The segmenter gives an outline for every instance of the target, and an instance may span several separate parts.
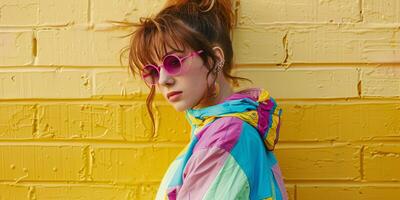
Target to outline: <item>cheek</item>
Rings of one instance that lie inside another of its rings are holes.
[[[204,96],[207,89],[207,85],[211,85],[207,82],[206,78],[208,70],[204,67],[203,68],[205,69],[200,69],[192,70],[182,77],[181,82],[186,92],[185,99],[186,103],[190,104],[194,104],[198,101]],[[209,78],[209,82],[212,82],[212,78]],[[191,105],[189,106],[193,106],[195,105]]]
[[[204,91],[207,86],[206,76],[206,72],[202,71],[198,70],[200,71],[196,71],[190,74],[186,74],[189,76],[184,77],[185,81],[184,82],[186,83],[185,86],[186,89],[190,90],[190,93],[193,94],[204,93]],[[193,96],[197,96],[199,95],[195,95]]]
[[[189,65],[189,70],[185,72],[182,76],[174,77],[176,78],[177,88],[182,89],[184,92],[183,99],[171,104],[179,111],[183,111],[190,108],[194,107],[203,98],[207,91],[207,85],[211,85],[213,80],[211,74],[207,80],[206,80],[208,69],[202,65],[202,61],[196,60],[199,62],[194,62]]]
[[[208,70],[205,66],[201,66],[201,67],[196,68],[193,70],[192,71],[190,75],[191,75],[191,80],[193,80],[198,88],[206,88],[207,86],[207,81],[209,85],[211,82],[212,84],[212,75],[210,74],[207,79],[207,76]]]

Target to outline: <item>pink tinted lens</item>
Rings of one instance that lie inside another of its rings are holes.
[[[174,55],[169,55],[165,57],[163,61],[164,68],[169,74],[173,75],[179,73],[181,69],[181,63],[178,57]]]
[[[151,65],[148,65],[144,67],[143,71],[143,75],[142,75],[145,82],[151,85],[156,84],[158,81],[159,77],[159,73],[156,67]]]

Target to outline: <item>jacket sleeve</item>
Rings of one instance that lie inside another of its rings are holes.
[[[249,199],[250,191],[248,180],[242,169],[231,155],[231,154],[222,148],[213,147],[213,148],[202,149],[195,152],[189,160],[183,174],[183,184],[178,193],[177,199],[221,199]]]

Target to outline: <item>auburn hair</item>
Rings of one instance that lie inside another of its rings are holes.
[[[177,51],[183,51],[187,48],[204,51],[200,56],[208,70],[207,78],[212,72],[215,76],[214,82],[216,81],[215,66],[218,58],[212,48],[218,46],[223,50],[225,62],[222,69],[223,75],[231,81],[234,85],[238,85],[238,80],[242,80],[251,81],[251,80],[231,75],[231,70],[233,66],[233,50],[231,38],[231,31],[236,23],[231,0],[167,0],[163,9],[154,16],[148,17],[141,17],[138,23],[131,23],[135,28],[131,35],[130,45],[127,50],[129,51],[129,68],[133,75],[137,74],[141,77],[143,66],[150,63],[155,64],[167,53],[167,47]],[[152,110],[152,105],[155,94],[155,86],[149,86],[150,92],[146,100],[147,110],[152,121],[152,133],[155,134],[155,122]]]

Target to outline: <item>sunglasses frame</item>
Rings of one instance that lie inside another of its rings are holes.
[[[179,60],[180,66],[179,71],[175,73],[171,73],[167,70],[165,70],[168,75],[176,76],[177,75],[181,74],[182,70],[183,63],[186,59],[195,55],[198,55],[204,52],[203,50],[199,50],[197,51],[193,51],[188,55],[184,57],[180,58],[180,57],[174,54],[169,54],[165,56],[164,56],[162,64],[158,66],[151,64],[146,64],[142,70],[142,78],[146,84],[152,86],[157,84],[159,78],[160,72],[161,67],[164,67],[164,63],[167,57],[173,56]],[[146,76],[143,72],[145,68],[149,68],[147,67],[151,67],[158,71],[158,77],[157,81],[154,82],[156,83],[148,83],[145,78],[148,76],[152,76],[148,74]]]

